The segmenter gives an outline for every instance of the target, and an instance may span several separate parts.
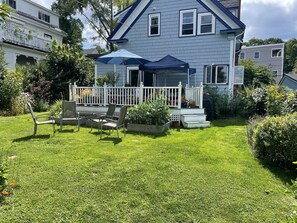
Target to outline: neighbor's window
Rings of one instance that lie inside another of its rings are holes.
[[[254,52],[254,59],[259,59],[260,57],[260,52]]]
[[[240,59],[245,59],[245,53],[241,52],[243,53],[240,53]]]
[[[44,39],[51,40],[52,40],[52,36],[48,34],[45,33],[44,35]]]
[[[198,14],[198,35],[207,34],[211,34],[215,33],[215,17],[210,13],[201,13],[203,14]]]
[[[150,14],[149,17],[149,36],[156,36],[160,35],[160,13],[156,13],[158,14]]]
[[[228,78],[228,65],[208,65],[210,66],[205,66],[205,83],[208,84],[227,84]]]
[[[282,57],[282,50],[280,49],[272,49],[272,57]]]
[[[192,36],[196,35],[196,9],[189,9],[191,10],[186,10],[180,11],[180,29],[179,36],[181,37],[188,36]]]
[[[238,17],[238,8],[230,8],[229,10],[234,16]]]
[[[41,12],[38,13],[38,18],[41,20],[46,21],[44,22],[50,23],[50,16]]]

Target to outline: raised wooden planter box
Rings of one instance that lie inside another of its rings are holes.
[[[128,131],[139,132],[150,133],[157,134],[161,134],[168,130],[170,128],[170,124],[169,122],[161,126],[159,125],[154,125],[138,124],[134,124],[128,123],[127,129]]]

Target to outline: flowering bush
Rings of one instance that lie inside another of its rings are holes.
[[[164,104],[161,100],[157,100],[153,101],[149,101],[134,107],[130,108],[128,112],[129,120],[130,123],[137,124],[159,125],[162,125],[168,122],[170,117],[170,110],[168,106]]]

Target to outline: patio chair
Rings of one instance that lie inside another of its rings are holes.
[[[34,122],[34,136],[36,136],[37,131],[37,127],[38,125],[51,124],[53,125],[53,134],[55,134],[55,118],[54,116],[50,116],[51,120],[50,118],[50,120],[41,121],[37,119],[42,118],[48,117],[46,118],[50,117],[47,115],[40,115],[36,116],[33,111],[31,104],[28,102],[27,104],[29,109]]]
[[[76,102],[74,101],[62,101],[62,111],[60,115],[60,131],[62,131],[63,121],[75,121],[78,131],[80,130],[80,120],[81,120],[79,112],[76,111]]]
[[[89,131],[92,131],[93,126],[93,122],[97,123],[98,125],[98,131],[99,133],[100,125],[103,121],[104,123],[104,120],[108,118],[109,119],[113,119],[114,113],[116,108],[116,104],[109,104],[108,107],[107,112],[104,114],[100,114],[99,116],[95,116],[95,117],[91,119],[91,130]]]
[[[102,139],[102,133],[103,127],[105,127],[109,128],[109,135],[111,129],[116,129],[117,131],[117,138],[120,139],[118,129],[123,128],[124,130],[124,134],[126,137],[125,124],[125,119],[127,112],[127,106],[123,106],[122,108],[121,106],[119,117],[117,120],[109,119],[104,119],[107,121],[100,124],[101,129],[100,134],[100,139]]]

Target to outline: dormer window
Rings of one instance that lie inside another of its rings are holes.
[[[149,17],[149,28],[148,33],[149,31],[149,36],[159,36],[160,34],[160,13],[155,13],[157,14],[150,14]]]
[[[197,12],[196,14],[196,9],[191,9],[189,10],[184,10],[180,11],[180,27],[179,36],[182,37],[191,36],[195,36],[196,34],[196,18]]]
[[[40,12],[38,14],[38,18],[41,20],[46,21],[44,22],[50,23],[50,16],[44,13]]]
[[[198,35],[210,34],[214,34],[215,32],[215,17],[210,13],[202,13],[198,15]]]

